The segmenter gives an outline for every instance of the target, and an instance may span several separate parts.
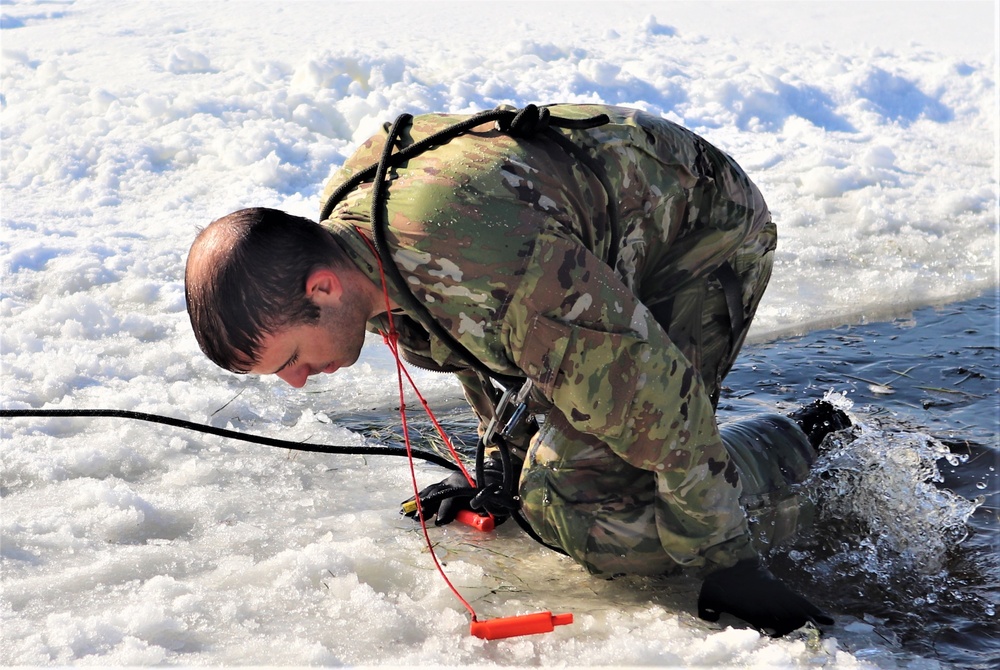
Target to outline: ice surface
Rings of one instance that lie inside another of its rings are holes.
[[[358,436],[316,417],[395,406],[390,355],[375,340],[356,366],[297,391],[216,370],[198,351],[185,315],[182,280],[187,247],[199,226],[237,207],[263,204],[315,217],[321,184],[363,138],[400,112],[471,111],[506,103],[596,101],[638,106],[689,126],[732,154],[760,184],[779,222],[780,242],[773,281],[754,323],[753,338],[888,315],[913,306],[969,296],[997,283],[996,66],[992,2],[870,3],[146,3],[41,1],[2,4],[2,292],[0,296],[3,407],[110,407],[156,412],[298,440],[359,444]],[[456,528],[436,532],[449,574],[485,617],[571,608],[578,622],[546,636],[488,643],[467,636],[467,617],[432,571],[419,536],[396,512],[410,485],[405,464],[381,458],[305,456],[113,420],[15,421],[2,424],[2,664],[398,664],[866,666],[865,654],[849,655],[833,639],[769,641],[748,630],[711,626],[694,617],[693,583],[663,593],[647,582],[597,583],[505,527],[491,543]],[[415,373],[431,403],[454,400],[457,386],[446,377]],[[421,484],[441,477],[439,469],[421,466]]]

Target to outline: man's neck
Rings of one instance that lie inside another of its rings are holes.
[[[365,293],[368,298],[370,306],[369,315],[369,320],[386,313],[387,311],[400,309],[400,307],[384,289],[382,285],[373,281],[361,272],[359,270],[355,278],[360,287],[364,286]]]
[[[343,224],[335,221],[329,221],[330,231],[336,242],[354,265],[355,272],[349,272],[349,279],[353,290],[364,296],[369,307],[369,321],[391,310],[397,310],[401,308],[392,298],[391,293],[387,296],[379,277],[378,260],[368,235],[357,227]],[[388,311],[386,306],[388,298]]]

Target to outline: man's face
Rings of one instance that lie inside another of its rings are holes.
[[[308,377],[321,373],[331,373],[341,368],[353,365],[359,357],[365,338],[366,314],[355,305],[349,302],[335,307],[321,305],[320,320],[315,324],[303,324],[286,327],[273,334],[265,335],[259,349],[259,361],[249,372],[262,375],[275,374],[291,386],[299,388],[305,385]]]

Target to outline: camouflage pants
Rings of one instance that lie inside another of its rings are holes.
[[[629,465],[595,436],[576,431],[557,409],[552,408],[539,432],[532,438],[519,485],[524,515],[544,540],[560,547],[593,574],[661,574],[676,566],[662,541],[659,528],[671,530],[666,536],[683,536],[684,522],[658,494],[655,474]],[[711,276],[663,292],[645,291],[644,301],[673,340],[699,371],[710,393],[715,394],[737,356],[771,273],[776,231],[759,193],[754,187],[737,195],[761,217],[752,236],[727,259],[739,280],[742,294],[743,328],[733,333],[723,285]],[[781,416],[766,416],[722,430],[723,440],[740,470],[744,501],[755,527],[792,533],[797,522],[798,502],[791,495],[788,485],[804,478],[815,455],[807,438],[793,421]],[[776,540],[772,531],[765,543]],[[738,550],[746,552],[745,541]],[[760,537],[753,542],[760,549]]]
[[[655,477],[650,472],[632,467],[590,437],[575,431],[560,413],[552,413],[533,442],[548,445],[561,457],[542,464],[532,458],[532,448],[521,478],[522,511],[544,540],[561,548],[593,574],[662,574],[677,566],[663,548],[657,523],[669,523],[670,511],[657,501]],[[741,501],[747,512],[754,549],[760,553],[788,539],[812,520],[811,507],[797,496],[793,485],[804,480],[817,454],[798,424],[783,415],[769,414],[721,426],[722,439],[739,469],[743,490]]]

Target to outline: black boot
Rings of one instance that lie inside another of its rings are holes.
[[[850,420],[844,412],[836,408],[828,402],[821,400],[817,400],[787,415],[796,421],[809,438],[812,445],[817,449],[827,434],[850,427],[852,425]]]

